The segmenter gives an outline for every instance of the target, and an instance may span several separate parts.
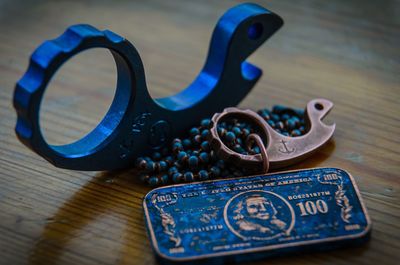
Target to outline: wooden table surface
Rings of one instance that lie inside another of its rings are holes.
[[[155,264],[143,220],[142,197],[151,189],[139,183],[135,172],[125,171],[115,173],[70,171],[56,168],[21,144],[13,133],[16,117],[12,104],[12,96],[15,83],[25,72],[30,54],[42,41],[59,36],[70,24],[89,23],[101,29],[107,28],[127,38],[137,47],[143,59],[151,94],[155,97],[169,95],[180,90],[190,83],[202,67],[213,27],[225,10],[237,3],[224,1],[205,2],[201,1],[31,1],[8,0],[0,2],[0,240],[0,264]],[[329,99],[336,104],[327,121],[336,122],[337,128],[333,140],[324,148],[306,161],[296,165],[291,169],[329,166],[343,168],[353,173],[374,225],[370,243],[355,248],[277,258],[253,263],[256,264],[399,264],[400,254],[400,155],[400,106],[400,1],[394,1],[283,1],[278,0],[259,3],[284,17],[285,26],[251,56],[250,60],[264,70],[264,76],[240,106],[256,109],[281,104],[301,108],[311,99],[321,97]],[[46,92],[41,118],[44,133],[50,143],[66,143],[78,139],[96,125],[104,114],[113,97],[115,82],[115,67],[110,55],[105,50],[91,50],[69,61],[59,72]]]

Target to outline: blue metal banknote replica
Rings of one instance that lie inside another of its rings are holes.
[[[371,226],[365,207],[360,200],[360,194],[352,176],[344,170],[333,168],[317,168],[235,179],[218,180],[191,184],[175,185],[156,189],[147,194],[143,203],[148,230],[154,250],[161,261],[170,262],[190,262],[198,261],[217,262],[251,260],[273,255],[280,255],[290,252],[301,252],[305,250],[329,249],[362,242],[368,238]]]

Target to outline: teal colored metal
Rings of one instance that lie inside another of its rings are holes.
[[[229,264],[242,261],[251,261],[272,256],[286,256],[291,253],[315,252],[353,245],[357,246],[368,240],[371,232],[371,222],[354,180],[350,174],[344,170],[336,168],[318,168],[239,178],[225,179],[175,185],[154,189],[145,196],[143,203],[145,218],[152,246],[159,261],[163,264]]]
[[[14,96],[14,105],[18,115],[16,133],[22,142],[57,167],[80,170],[113,170],[132,166],[132,161],[137,157],[163,147],[171,138],[179,135],[201,119],[230,106],[238,104],[250,91],[261,76],[262,70],[244,60],[283,25],[283,21],[280,17],[256,4],[241,4],[227,11],[219,20],[214,30],[206,62],[198,77],[182,92],[166,98],[152,99],[147,88],[142,61],[137,50],[128,40],[108,30],[101,31],[89,25],[77,25],[69,27],[59,38],[47,41],[40,45],[32,55],[28,69],[16,85]],[[57,70],[69,59],[80,52],[92,48],[108,48],[116,61],[118,79],[115,97],[109,110],[98,126],[86,136],[74,143],[58,146],[48,144],[41,133],[39,122],[40,104],[47,85]]]

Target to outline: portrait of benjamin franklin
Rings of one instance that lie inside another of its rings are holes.
[[[259,239],[263,240],[272,238],[280,235],[287,234],[292,221],[292,215],[290,209],[281,198],[273,196],[269,193],[265,192],[248,192],[233,199],[230,205],[227,206],[227,211],[229,211],[227,218],[231,228],[234,230],[234,233],[245,239]]]

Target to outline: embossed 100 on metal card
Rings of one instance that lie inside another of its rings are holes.
[[[161,261],[171,262],[216,261],[237,261],[253,259],[295,251],[322,249],[336,247],[351,243],[359,243],[368,237],[371,225],[365,208],[360,199],[360,195],[352,177],[346,171],[335,168],[318,168],[242,178],[221,180],[170,186],[153,190],[146,195],[144,202],[145,217],[154,250]]]

